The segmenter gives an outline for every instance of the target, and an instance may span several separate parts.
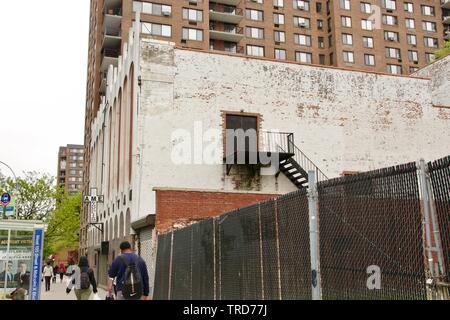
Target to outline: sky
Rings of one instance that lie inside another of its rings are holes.
[[[57,159],[59,146],[70,144],[83,144],[84,121],[89,27],[89,0],[70,1],[66,0],[21,0],[19,8],[16,1],[3,1],[0,28],[2,34],[0,45],[0,132],[2,143],[0,149],[0,161],[7,163],[21,177],[24,171],[35,171],[55,176],[57,171]],[[0,172],[10,176],[9,170],[0,163]]]

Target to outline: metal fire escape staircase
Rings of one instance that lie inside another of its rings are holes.
[[[264,131],[262,134],[262,149],[266,152],[274,153],[275,152],[279,154],[279,170],[278,174],[281,172],[295,185],[300,189],[308,187],[308,171],[312,170],[316,172],[316,181],[323,181],[328,179],[326,175],[294,144],[294,137],[293,133],[272,132]]]

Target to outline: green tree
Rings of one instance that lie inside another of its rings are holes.
[[[7,192],[13,194],[16,199],[16,208],[19,219],[26,220],[34,220],[46,222],[48,217],[55,207],[55,199],[56,191],[54,185],[54,178],[48,175],[35,172],[25,172],[23,177],[18,177],[16,181],[12,178],[0,175],[0,192]]]
[[[49,218],[47,231],[45,235],[44,256],[49,256],[50,254],[59,252],[62,250],[73,250],[78,249],[79,243],[80,217],[82,196],[81,193],[69,194],[64,192],[63,188],[59,188],[57,194],[57,205],[55,209],[51,214]]]
[[[450,40],[449,40],[445,42],[444,47],[441,48],[435,52],[434,51],[434,56],[436,60],[441,59],[445,57],[450,54]]]

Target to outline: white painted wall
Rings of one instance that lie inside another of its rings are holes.
[[[149,183],[141,186],[150,202],[150,211],[154,200],[151,188],[156,187],[233,190],[232,178],[225,175],[223,165],[208,166],[204,165],[174,166],[170,158],[172,146],[171,135],[174,130],[181,128],[193,131],[194,121],[201,121],[206,128],[221,128],[221,111],[241,111],[262,114],[264,130],[278,129],[287,132],[294,132],[297,146],[330,177],[337,177],[344,171],[365,171],[417,160],[422,157],[429,160],[445,156],[450,152],[448,144],[444,143],[450,136],[447,129],[450,123],[437,109],[432,107],[432,94],[429,88],[430,80],[325,68],[176,49],[167,44],[142,38],[141,45],[142,102],[143,135],[142,154],[144,161],[143,179]],[[259,191],[267,193],[293,191],[292,183],[281,175],[277,182],[273,176],[262,177]]]
[[[132,62],[138,67],[135,73],[135,116],[133,160],[134,166],[132,183],[115,191],[104,206],[111,205],[121,193],[133,188],[132,222],[155,212],[155,187],[236,191],[235,183],[237,175],[226,176],[224,165],[175,165],[171,160],[172,149],[175,143],[170,135],[177,129],[193,130],[195,121],[201,121],[204,128],[222,129],[222,111],[241,111],[262,114],[262,129],[269,130],[277,129],[295,134],[296,145],[330,177],[337,177],[344,171],[365,171],[417,160],[422,157],[431,160],[447,155],[449,151],[449,137],[450,111],[432,107],[433,93],[428,79],[377,74],[255,59],[176,49],[169,43],[148,39],[130,38],[127,56],[121,61],[119,70],[109,71],[110,90],[104,105],[112,106]],[[296,189],[282,174],[277,178],[273,176],[262,176],[254,186],[253,192],[270,193],[286,193]],[[101,129],[102,116],[100,111],[93,132],[93,142]],[[105,151],[112,146],[106,138]],[[138,76],[142,81],[142,86],[138,87]]]
[[[434,106],[450,108],[450,55],[444,58],[443,58],[416,72],[413,76],[422,77],[431,77],[430,88],[431,93],[432,91],[432,102]]]

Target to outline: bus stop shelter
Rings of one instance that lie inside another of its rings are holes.
[[[22,288],[27,290],[27,300],[39,300],[41,283],[40,278],[41,274],[44,237],[44,233],[47,226],[39,221],[11,220],[0,220],[0,300],[7,299],[8,295],[18,288]]]

